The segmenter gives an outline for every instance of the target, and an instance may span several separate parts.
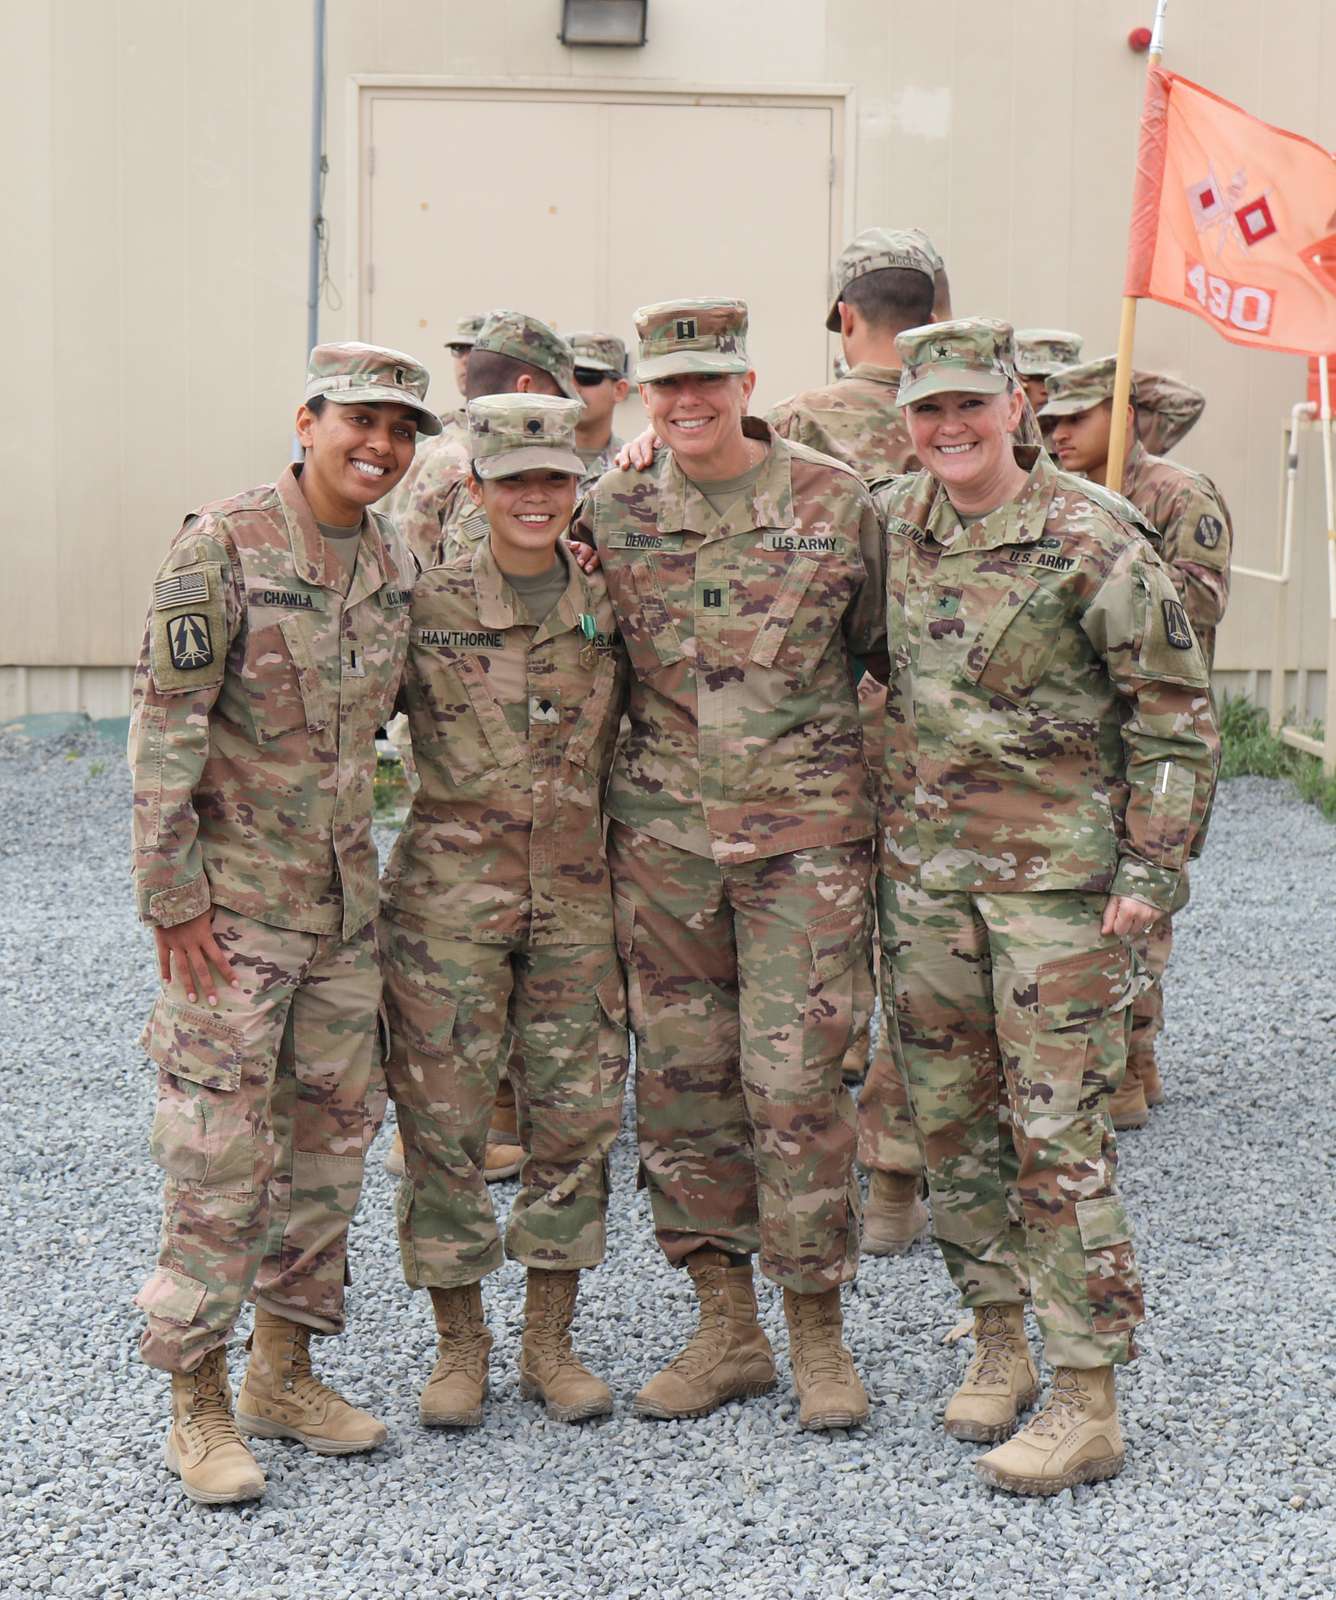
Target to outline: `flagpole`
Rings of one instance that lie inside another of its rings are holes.
[[[1125,294],[1122,304],[1117,353],[1110,436],[1106,473],[1106,486],[1120,493],[1127,447],[1127,415],[1131,395],[1134,345],[1138,298]],[[1163,55],[1164,25],[1168,0],[1156,0],[1147,72],[1160,64]]]

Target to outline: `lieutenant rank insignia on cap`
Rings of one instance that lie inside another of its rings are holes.
[[[178,671],[189,671],[203,668],[213,663],[214,657],[208,618],[202,613],[186,613],[172,619],[167,626],[171,663]]]
[[[209,592],[207,573],[200,571],[176,574],[158,580],[155,584],[155,609],[161,610],[173,608],[179,605],[207,601]]]

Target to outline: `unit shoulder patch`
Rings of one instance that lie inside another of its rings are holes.
[[[1161,602],[1167,640],[1175,650],[1191,650],[1194,642],[1186,610],[1180,602],[1174,599],[1165,598]]]
[[[1199,518],[1194,534],[1194,541],[1205,550],[1215,550],[1219,545],[1223,536],[1224,529],[1222,521],[1213,515],[1204,515]]]

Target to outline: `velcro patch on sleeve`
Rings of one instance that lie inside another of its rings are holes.
[[[1181,603],[1176,600],[1166,598],[1161,601],[1166,637],[1170,645],[1177,650],[1191,650],[1194,642],[1187,613]]]
[[[203,604],[209,598],[209,583],[207,571],[197,570],[176,573],[157,580],[154,587],[154,609],[167,610],[190,604]]]

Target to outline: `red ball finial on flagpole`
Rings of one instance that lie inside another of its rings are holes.
[[[1136,53],[1144,53],[1150,46],[1152,39],[1152,34],[1149,28],[1143,26],[1132,29],[1128,34],[1127,41],[1129,48]]]

